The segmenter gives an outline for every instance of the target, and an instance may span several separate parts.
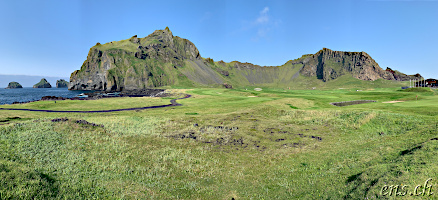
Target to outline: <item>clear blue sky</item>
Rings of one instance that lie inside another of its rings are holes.
[[[297,58],[304,54],[315,53],[324,47],[342,51],[365,51],[375,59],[384,70],[388,67],[409,74],[420,73],[427,78],[438,78],[438,1],[432,0],[330,0],[240,1],[164,1],[98,1],[74,1],[44,0],[38,1],[0,0],[0,74],[11,74],[57,76],[69,77],[71,72],[80,68],[87,55],[90,48],[98,42],[103,43],[125,39],[135,35],[144,37],[158,29],[164,29],[167,25],[174,35],[191,40],[198,48],[203,57],[210,57],[216,60],[249,62],[260,65],[280,65],[291,59]]]

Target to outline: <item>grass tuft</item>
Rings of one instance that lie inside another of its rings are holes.
[[[291,90],[280,88],[265,88],[257,94],[257,98],[248,98],[252,92],[245,89],[213,89],[173,90],[174,93],[189,93],[193,97],[177,101],[184,105],[149,110],[106,113],[48,113],[0,110],[0,199],[232,199],[386,199],[391,197],[381,195],[382,187],[393,185],[409,185],[408,190],[413,192],[414,186],[422,184],[429,178],[433,178],[431,184],[436,185],[438,154],[438,117],[438,96],[425,92],[404,92],[394,88],[363,89]],[[0,105],[7,108],[52,109],[112,109],[170,103],[168,98],[115,98],[102,101],[66,101],[62,103],[40,102],[18,105]],[[372,104],[361,104],[342,107],[331,106],[331,102],[349,101],[353,100],[377,100]],[[404,100],[397,103],[381,103],[395,100]],[[405,198],[416,199],[420,196],[409,196]]]

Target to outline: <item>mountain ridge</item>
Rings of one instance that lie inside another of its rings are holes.
[[[216,62],[210,58],[202,58],[199,51],[191,41],[175,36],[167,26],[164,30],[157,30],[143,38],[139,38],[135,35],[128,39],[104,44],[98,43],[91,48],[86,59],[80,69],[73,72],[70,78],[69,90],[93,90],[120,91],[126,89],[134,89],[151,88],[165,86],[183,86],[187,87],[208,86],[218,86],[228,84],[239,86],[254,85],[269,85],[281,87],[293,84],[293,80],[300,76],[315,77],[323,82],[327,82],[336,79],[341,76],[348,75],[361,80],[375,80],[379,79],[392,80],[402,80],[409,79],[409,75],[382,69],[372,57],[364,52],[357,52],[335,51],[325,48],[314,54],[306,54],[299,58],[291,60],[280,66],[261,66],[250,63],[245,63],[234,61],[228,63],[221,61]]]

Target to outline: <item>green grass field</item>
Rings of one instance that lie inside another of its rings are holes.
[[[402,91],[397,88],[357,88],[341,89],[292,90],[263,88],[260,92],[251,88],[174,90],[192,95],[190,99],[178,100],[183,106],[144,110],[103,113],[49,113],[0,110],[0,199],[233,199],[426,199],[438,199],[438,96],[436,90],[422,91],[416,90]],[[96,101],[43,101],[20,105],[0,105],[1,108],[51,109],[56,110],[100,110],[168,104],[170,98],[114,98]],[[329,103],[352,100],[374,100],[378,102],[341,107],[333,106]],[[103,127],[77,123],[78,119],[104,126]],[[68,121],[51,122],[56,118],[68,118]],[[390,101],[402,101],[395,103],[385,103]]]

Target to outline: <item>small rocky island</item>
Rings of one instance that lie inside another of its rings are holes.
[[[23,88],[22,85],[17,82],[10,82],[6,88],[4,89],[12,89]]]
[[[34,88],[52,88],[51,84],[44,78],[39,81],[41,82],[39,82],[32,87]]]
[[[56,84],[56,88],[67,88],[68,86],[68,82],[63,79],[59,79],[61,80],[57,80]]]

